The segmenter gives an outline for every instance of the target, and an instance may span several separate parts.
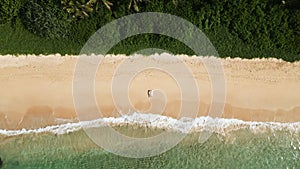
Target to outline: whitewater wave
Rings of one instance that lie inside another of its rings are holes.
[[[253,132],[281,131],[298,132],[300,131],[300,122],[290,123],[268,122],[248,122],[236,119],[213,118],[208,116],[204,117],[192,118],[182,118],[178,120],[173,118],[161,115],[155,114],[150,114],[134,113],[129,115],[124,115],[120,117],[116,117],[103,118],[95,120],[89,121],[84,121],[73,123],[67,123],[59,125],[50,126],[42,128],[37,129],[7,130],[0,129],[0,135],[10,136],[14,136],[26,134],[53,133],[58,135],[71,133],[86,128],[90,128],[106,126],[124,126],[137,125],[140,127],[154,128],[163,129],[167,130],[180,132],[189,134],[190,133],[198,132],[207,131],[224,135],[230,132],[235,131],[242,129],[248,129]]]

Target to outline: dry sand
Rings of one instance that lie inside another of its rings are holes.
[[[72,94],[72,84],[77,57],[73,56],[66,56],[55,55],[51,56],[0,56],[0,129],[6,129],[37,128],[69,121],[77,121],[79,120],[75,111]],[[227,59],[218,59],[222,64],[224,71],[226,82],[226,96],[224,112],[219,116],[223,118],[235,118],[247,121],[300,122],[300,62],[290,63],[281,60],[273,59],[254,59],[250,60],[242,59]],[[147,89],[160,89],[167,95],[167,102],[163,115],[170,116],[175,118],[179,116],[180,108],[180,91],[175,81],[168,75],[161,71],[151,69],[139,73],[133,80],[129,88],[129,97],[132,105],[136,111],[145,112],[149,111],[151,105],[149,101],[160,103],[160,95],[154,94],[154,97],[149,100],[147,93]],[[124,56],[106,56],[100,65],[96,75],[95,86],[95,94],[98,106],[105,117],[115,116],[119,116],[115,108],[112,97],[111,84],[114,72],[119,64],[126,59]],[[181,56],[180,58],[190,68],[196,81],[197,81],[200,97],[198,116],[207,116],[209,111],[212,99],[211,80],[204,66],[199,57],[191,57]],[[159,64],[167,64],[172,65],[174,61],[158,61]],[[88,117],[89,108],[88,103],[84,108]],[[153,106],[151,113],[158,113]],[[133,74],[136,72],[125,72]],[[136,62],[133,58],[132,63]]]

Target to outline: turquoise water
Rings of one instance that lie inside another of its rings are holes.
[[[215,133],[204,143],[199,143],[198,139],[200,132],[189,133],[185,139],[172,149],[162,154],[155,156],[146,158],[138,159],[122,157],[105,151],[96,145],[86,136],[85,132],[81,129],[73,132],[59,135],[47,132],[41,133],[24,134],[11,136],[0,135],[0,156],[3,161],[2,169],[51,168],[63,168],[67,169],[76,168],[300,168],[300,134],[298,131],[282,130],[268,130],[264,132],[254,132],[249,129],[239,129],[230,132],[223,135]],[[161,129],[151,129],[143,127],[129,126],[115,128],[124,134],[145,137],[159,133],[163,130]]]

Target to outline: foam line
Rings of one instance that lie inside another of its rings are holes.
[[[52,133],[60,135],[74,132],[80,130],[84,128],[88,128],[106,126],[113,126],[136,125],[142,127],[163,129],[185,133],[191,133],[195,132],[208,131],[220,134],[224,134],[241,129],[248,129],[253,132],[261,132],[281,130],[295,132],[300,132],[300,122],[292,123],[265,122],[248,122],[236,119],[229,119],[205,117],[199,117],[194,119],[190,118],[182,118],[178,120],[170,117],[154,114],[150,114],[134,113],[130,115],[125,115],[116,118],[112,117],[107,118],[103,118],[91,121],[84,121],[73,123],[69,123],[42,128],[29,130],[24,129],[20,130],[6,130],[0,129],[0,135],[10,136],[14,136],[26,134]]]

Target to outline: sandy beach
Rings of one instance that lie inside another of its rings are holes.
[[[67,56],[53,55],[51,56],[0,56],[0,129],[20,129],[24,128],[29,129],[36,128],[79,120],[75,111],[72,91],[72,87],[75,67],[77,60],[77,56]],[[234,118],[246,121],[255,121],[264,122],[268,121],[281,122],[300,122],[300,62],[291,63],[275,59],[231,59],[218,59],[222,64],[226,81],[226,95],[224,112],[221,115],[222,118]],[[175,118],[179,116],[180,110],[180,91],[176,81],[167,74],[161,71],[155,70],[146,70],[139,73],[135,77],[131,82],[128,93],[132,105],[136,111],[148,113],[151,105],[147,93],[149,89],[162,90],[167,97],[167,102],[163,115],[169,116]],[[116,117],[121,115],[116,110],[112,97],[111,84],[114,73],[120,63],[127,58],[123,56],[106,56],[99,66],[95,80],[95,95],[99,109],[103,113],[103,117]],[[200,97],[198,116],[207,116],[211,105],[212,97],[211,81],[209,75],[199,57],[194,57],[180,56],[181,60],[186,64],[193,74],[198,86]],[[160,97],[154,94],[152,101],[160,103]],[[171,59],[169,62],[165,60],[158,64],[174,64]],[[150,113],[158,113],[154,107]],[[88,104],[85,108],[86,112],[89,112]],[[132,62],[136,62],[133,58]]]

